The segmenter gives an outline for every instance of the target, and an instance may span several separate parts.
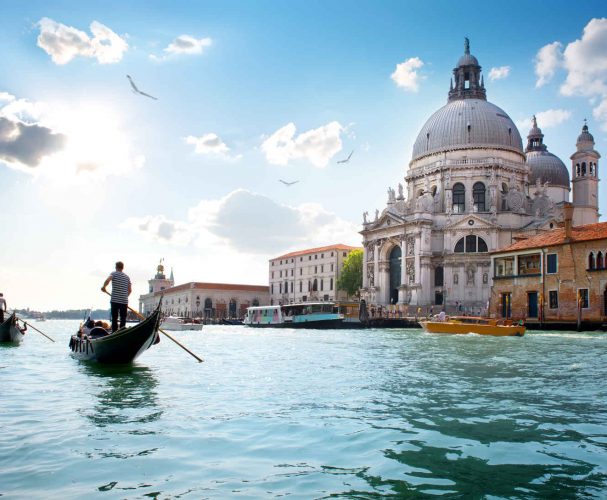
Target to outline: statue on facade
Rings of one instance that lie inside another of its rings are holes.
[[[400,182],[398,185],[398,200],[404,200],[403,187],[403,186]]]
[[[415,267],[413,261],[409,260],[407,263],[406,267],[406,271],[408,278],[408,282],[410,283],[414,283],[415,281]]]
[[[368,282],[370,287],[376,286],[374,284],[374,271],[373,266],[369,266],[368,269]]]
[[[388,203],[395,203],[396,200],[395,191],[393,188],[390,187],[389,186],[387,191],[388,193]]]
[[[473,266],[469,266],[467,270],[467,285],[474,285],[475,279],[475,270]]]
[[[379,218],[379,209],[376,209],[375,214],[375,220],[376,222]]]
[[[367,215],[368,217],[368,212],[366,211],[364,212],[363,213],[363,224],[368,224]]]

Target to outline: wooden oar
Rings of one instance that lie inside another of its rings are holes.
[[[191,351],[179,342],[165,331],[158,327],[158,330],[192,356],[199,362],[203,362],[203,359],[198,356]],[[140,319],[145,320],[145,317],[137,311],[129,306],[127,306],[130,311],[137,315]],[[104,289],[104,293],[111,296],[111,294]]]

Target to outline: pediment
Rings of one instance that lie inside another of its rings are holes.
[[[498,229],[501,227],[499,225],[479,216],[472,214],[466,215],[468,216],[461,217],[461,219],[450,224],[445,225],[444,229]]]
[[[365,230],[373,230],[389,228],[403,224],[403,220],[399,217],[389,212],[384,212],[378,219],[377,221],[373,221],[365,226]]]

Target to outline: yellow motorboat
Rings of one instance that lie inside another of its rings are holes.
[[[526,330],[524,325],[515,324],[510,320],[500,320],[484,318],[470,317],[450,317],[443,321],[437,320],[427,320],[419,321],[419,323],[426,332],[431,333],[456,334],[467,334],[472,333],[480,335],[501,336],[523,336]]]

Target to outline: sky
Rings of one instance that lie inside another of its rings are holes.
[[[524,1],[474,3],[474,8],[453,1],[197,1],[3,1],[0,25],[0,221],[3,237],[0,287],[10,307],[44,310],[108,306],[100,287],[119,259],[134,283],[130,304],[135,307],[162,257],[178,283],[198,281],[265,285],[268,281],[268,259],[290,251],[339,243],[361,245],[362,213],[385,208],[387,187],[403,183],[415,138],[429,116],[446,103],[452,69],[463,52],[464,36],[483,69],[488,100],[509,113],[525,139],[535,113],[549,149],[568,165],[585,118],[595,138],[597,150],[607,156],[607,4],[603,1],[531,3]],[[600,209],[607,210],[607,186],[600,184]],[[138,89],[149,96],[133,92],[127,74]]]

